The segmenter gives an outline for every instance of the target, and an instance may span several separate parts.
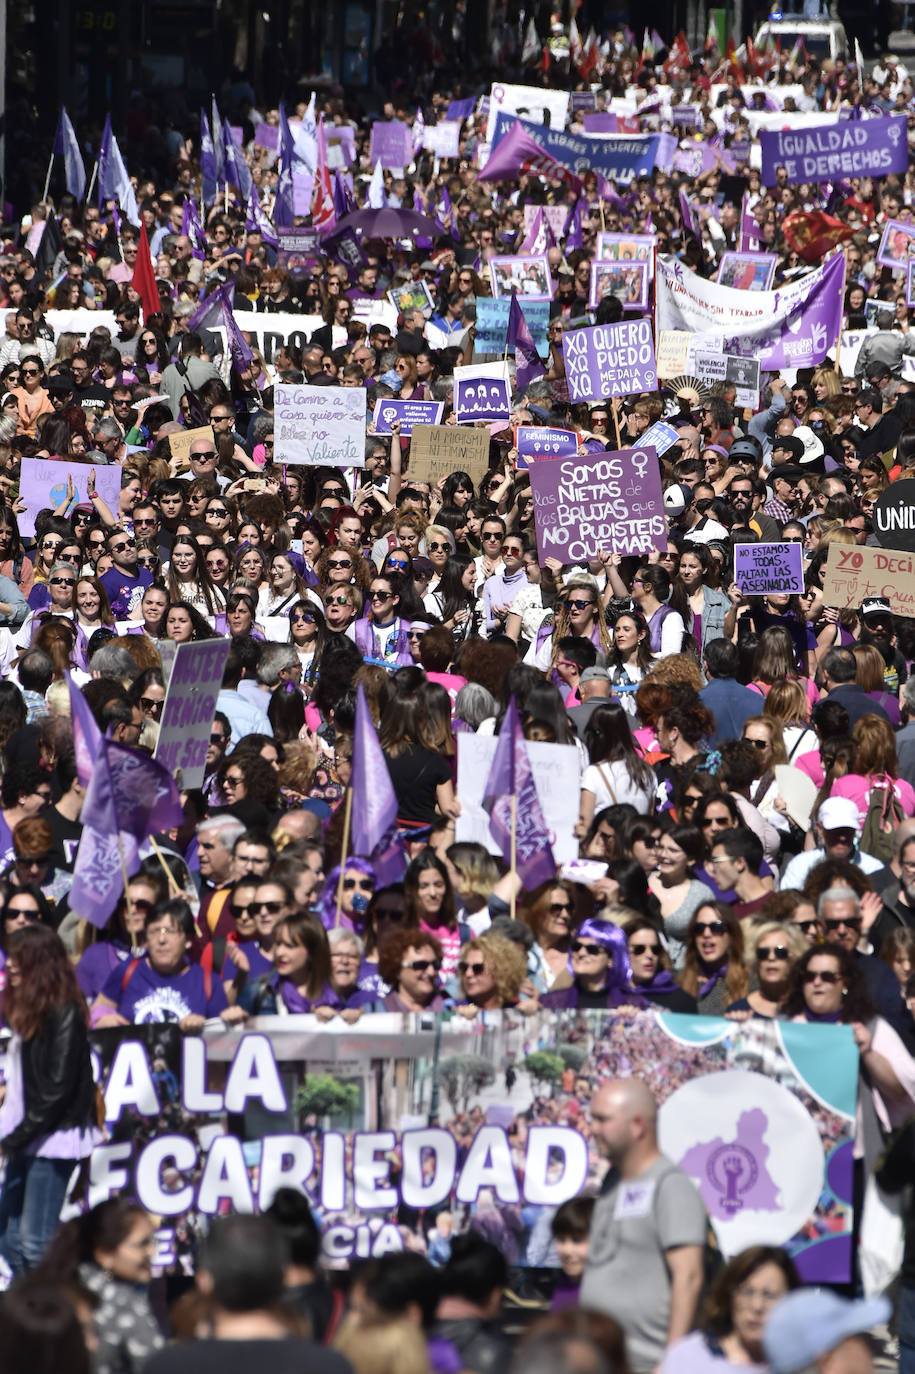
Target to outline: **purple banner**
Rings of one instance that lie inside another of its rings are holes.
[[[730,153],[721,148],[714,148],[704,141],[693,141],[685,148],[678,149],[673,158],[673,170],[692,178],[696,178],[719,165],[726,172],[734,172],[736,164]]]
[[[444,408],[443,402],[403,400],[388,398],[377,401],[373,413],[373,420],[377,434],[390,434],[392,422],[400,421],[400,437],[409,437],[412,433],[415,424],[441,425]]]
[[[788,183],[823,182],[839,177],[883,176],[892,173],[905,173],[908,167],[907,121],[905,116],[860,119],[799,129],[787,129],[760,132],[762,155],[762,181],[765,186],[775,185],[777,168],[784,167]]]
[[[567,459],[534,463],[529,470],[533,496],[537,545],[540,562],[551,556],[568,565],[593,558],[603,551],[613,551],[622,555],[645,554],[656,548],[666,547],[667,527],[663,506],[660,468],[655,450],[624,450],[608,453],[586,454]]]
[[[565,333],[563,340],[563,352],[571,402],[594,400],[658,389],[654,344],[650,319],[641,319],[613,325],[605,325]]]
[[[586,134],[615,134],[618,130],[618,124],[617,117],[614,113],[605,111],[595,111],[583,113],[583,126]]]
[[[254,144],[273,151],[278,151],[280,130],[278,126],[271,126],[261,122],[255,129]]]
[[[547,427],[522,425],[516,428],[516,446],[518,451],[517,468],[523,469],[528,467],[527,458],[553,458],[574,456],[578,452],[579,435],[573,431]]]
[[[802,594],[805,587],[801,544],[794,542],[773,543],[739,543],[734,546],[734,581],[745,596],[760,596],[772,594]]]
[[[380,160],[383,168],[403,168],[413,161],[412,132],[409,127],[397,121],[374,121],[371,130],[370,157],[373,166]]]

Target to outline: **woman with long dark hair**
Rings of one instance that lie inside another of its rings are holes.
[[[598,706],[591,716],[585,729],[585,742],[591,763],[582,777],[579,816],[575,832],[581,839],[586,833],[596,811],[610,805],[629,803],[641,814],[648,814],[652,809],[656,783],[654,774],[635,749],[626,713],[618,701],[609,701]]]
[[[404,877],[404,900],[405,924],[435,938],[441,947],[443,960],[443,977],[446,979],[456,971],[461,945],[472,935],[470,929],[457,920],[454,892],[446,866],[431,849],[427,848],[411,861]]]
[[[96,1091],[91,1068],[85,1003],[64,946],[56,932],[40,924],[32,924],[9,936],[3,1014],[14,1035],[7,1055],[5,1095],[0,1111],[0,1147],[8,1163],[0,1201],[0,1251],[16,1276],[36,1266],[55,1230],[75,1162],[87,1158],[102,1138],[96,1115]]]
[[[696,1000],[680,987],[671,970],[671,964],[658,927],[644,916],[620,910],[614,913],[626,938],[632,971],[632,982],[634,987],[646,1001],[671,1012],[696,1013]]]
[[[744,941],[740,922],[732,908],[720,903],[705,902],[695,912],[689,923],[686,938],[686,956],[680,979],[681,987],[697,1000],[699,1014],[721,1016],[727,1007],[746,996],[749,986],[749,977],[744,962]]]
[[[611,690],[618,698],[627,715],[636,717],[635,688],[651,670],[654,661],[650,646],[648,625],[640,611],[626,611],[618,616],[613,625],[613,645],[607,657],[607,667],[611,677]]]

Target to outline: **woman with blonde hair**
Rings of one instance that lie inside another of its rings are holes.
[[[787,679],[773,684],[766,698],[762,713],[764,717],[774,719],[782,729],[782,736],[788,762],[817,747],[817,736],[808,726],[810,705],[804,691],[797,679]]]
[[[841,383],[838,374],[834,369],[821,366],[814,370],[811,380],[811,384],[816,400],[821,405],[825,404],[828,398],[841,395]]]
[[[552,678],[556,671],[556,665],[562,654],[559,646],[562,639],[567,636],[588,638],[606,658],[612,650],[612,642],[596,585],[592,579],[582,579],[574,579],[566,584],[556,604],[553,625],[544,625],[538,633],[535,665]]]
[[[445,852],[444,859],[458,901],[457,920],[466,922],[475,931],[481,931],[481,926],[489,924],[488,902],[500,877],[499,866],[483,845],[466,841],[451,844]]]
[[[516,1005],[527,973],[525,954],[519,945],[503,936],[489,932],[470,940],[462,946],[457,967],[460,983],[458,1012],[466,1016],[474,1016],[478,1011],[497,1010]]]
[[[745,962],[750,978],[758,981],[758,985],[743,998],[737,999],[728,1006],[726,1015],[746,1013],[767,1019],[774,1019],[787,992],[791,971],[796,960],[801,957],[808,945],[799,926],[791,921],[765,920],[758,924],[745,922]]]
[[[753,747],[755,762],[755,779],[750,788],[748,799],[760,812],[766,820],[771,820],[778,789],[774,774],[774,767],[788,762],[782,731],[776,718],[770,715],[761,715],[744,720],[741,738]]]

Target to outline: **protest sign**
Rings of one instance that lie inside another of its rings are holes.
[[[714,333],[721,336],[723,353],[758,360],[763,369],[770,370],[820,364],[835,344],[841,327],[845,269],[843,256],[837,253],[824,265],[785,284],[774,291],[738,291],[701,278],[680,261],[666,256],[658,256],[655,289],[657,327],[661,330],[684,330],[695,334]]]
[[[563,353],[571,401],[605,399],[625,394],[657,390],[657,376],[651,323],[647,318],[610,325],[603,325],[565,333],[563,337]]]
[[[461,428],[450,426],[415,425],[412,432],[409,456],[409,477],[434,484],[455,471],[465,471],[476,485],[489,469],[490,439],[488,428]]]
[[[313,196],[314,180],[313,175],[295,170],[292,174],[293,186],[293,197],[294,213],[299,216],[309,215]]]
[[[309,227],[282,231],[277,233],[278,243],[276,266],[287,272],[294,281],[300,281],[310,275],[313,264],[319,253],[319,241],[317,230]]]
[[[584,1122],[592,1093],[603,1080],[637,1075],[659,1103],[659,1146],[699,1189],[725,1258],[758,1243],[784,1246],[807,1283],[847,1282],[851,1268],[853,1149],[858,1060],[851,1027],[751,1020],[747,1022],[652,1012],[548,1011],[479,1013],[472,1021],[455,1015],[366,1014],[357,1026],[321,1024],[314,1016],[260,1017],[250,1031],[208,1029],[204,1036],[187,1036],[163,1016],[164,998],[146,1023],[89,1032],[105,1100],[108,1134],[89,1159],[89,1197],[93,1204],[124,1193],[158,1218],[156,1273],[187,1273],[195,1267],[191,1243],[214,1214],[265,1210],[279,1186],[292,1186],[308,1196],[320,1222],[324,1263],[334,1266],[426,1245],[437,1211],[450,1211],[457,1230],[484,1224],[513,1264],[550,1266],[549,1217],[568,1197],[598,1192],[605,1167],[576,1123]],[[507,1065],[516,1071],[510,1096],[501,1085]]]
[[[779,542],[775,543],[737,543],[734,547],[734,581],[745,596],[762,596],[775,593],[801,594],[804,590],[802,544],[795,542]]]
[[[616,134],[618,129],[618,116],[610,111],[594,111],[583,113],[583,125],[585,134],[595,135]]]
[[[686,373],[691,336],[686,330],[658,330],[656,345],[657,376],[662,379],[677,377]]]
[[[608,296],[616,297],[626,310],[646,310],[648,302],[649,276],[649,266],[647,262],[623,262],[615,259],[599,260],[590,263],[589,309],[597,309],[603,299]]]
[[[434,302],[428,286],[425,281],[420,280],[395,287],[386,293],[388,300],[396,311],[405,313],[410,310],[420,310],[428,317],[434,312]]]
[[[691,139],[687,145],[677,150],[673,158],[673,169],[691,179],[696,179],[715,168],[731,173],[735,172],[736,164],[732,155],[722,147],[713,147],[707,141]]]
[[[757,359],[728,356],[726,358],[725,381],[735,387],[735,402],[738,407],[757,409],[759,405],[760,374],[760,365]]]
[[[208,440],[211,446],[215,446],[215,439],[212,426],[206,425],[169,434],[168,439],[171,456],[180,472],[188,465],[191,446],[198,440]]]
[[[203,782],[210,735],[229,647],[227,638],[179,644],[169,680],[154,756],[180,783],[182,789],[199,788]]]
[[[363,388],[323,387],[277,383],[274,388],[275,446],[275,462],[321,466],[333,465],[363,467],[365,456],[365,396]]]
[[[370,140],[370,159],[373,167],[379,160],[383,168],[400,170],[413,161],[412,132],[408,126],[398,121],[376,121],[372,124]]]
[[[433,125],[426,126],[423,137],[423,147],[439,158],[457,158],[459,154],[459,145],[461,126],[459,121],[446,121]]]
[[[569,93],[558,89],[501,83],[492,84],[489,102],[486,141],[492,144],[495,124],[498,117],[509,118],[518,115],[525,115],[537,125],[548,124],[552,129],[562,131],[567,119],[569,102]]]
[[[660,468],[655,450],[628,449],[609,453],[588,453],[572,459],[533,463],[530,469],[538,552],[542,561],[552,556],[567,564],[596,557],[601,551],[612,551],[622,555],[641,554],[666,547],[667,526],[663,510]]]
[[[392,422],[400,421],[400,435],[407,438],[411,435],[416,424],[436,426],[441,424],[444,408],[444,402],[402,400],[387,397],[376,402],[373,414],[373,420],[376,434],[390,434]]]
[[[16,515],[20,534],[31,536],[35,534],[35,518],[42,509],[55,509],[66,499],[68,478],[72,479],[74,490],[73,505],[88,503],[87,485],[92,465],[71,461],[30,458],[26,457],[21,460],[19,496],[26,508]],[[111,465],[99,465],[94,468],[97,491],[113,514],[117,518],[123,468]]]
[[[510,300],[491,297],[476,297],[476,330],[473,349],[479,353],[502,353],[506,345]],[[534,301],[519,298],[519,303],[537,350],[541,356],[545,356],[548,348],[547,337],[550,305],[549,301]]]
[[[653,448],[660,457],[677,442],[680,437],[679,431],[665,422],[659,421],[648,429],[640,438],[640,448]]]
[[[881,176],[908,170],[907,120],[905,115],[862,119],[797,128],[761,130],[759,136],[762,154],[762,181],[765,186],[776,185],[778,168],[784,168],[788,184],[830,181],[841,178]]]
[[[511,390],[507,363],[494,362],[454,368],[454,413],[458,424],[474,423],[478,421],[492,422],[509,419],[511,411]]]
[[[576,818],[567,801],[579,785],[575,746],[528,741],[527,749],[534,781],[549,836],[549,842],[557,865],[577,858],[577,843],[573,831]],[[462,733],[458,738],[458,771],[457,786],[461,799],[461,814],[456,822],[455,839],[483,844],[492,854],[501,855],[502,850],[490,830],[490,812],[483,800],[497,743],[496,737]]]
[[[525,238],[530,233],[538,213],[542,212],[543,217],[549,225],[554,237],[558,240],[563,237],[569,218],[569,207],[565,205],[539,205],[526,203],[523,208],[524,216],[523,222]]]
[[[877,263],[893,270],[906,271],[915,251],[915,226],[906,222],[895,220],[888,220],[883,227],[880,242],[876,256]]]
[[[515,446],[518,451],[517,468],[524,468],[528,466],[527,459],[566,457],[575,455],[578,451],[579,435],[574,431],[542,426],[518,425],[515,432]]]
[[[823,583],[823,605],[857,609],[865,599],[876,597],[887,599],[892,614],[910,617],[915,616],[915,557],[907,550],[886,550],[865,546],[830,545]]]
[[[278,151],[280,130],[278,126],[272,126],[261,122],[255,127],[254,140],[255,145],[274,151]]]
[[[891,483],[879,497],[873,512],[874,531],[880,544],[885,548],[915,551],[915,478]]]
[[[744,252],[728,250],[722,254],[716,278],[718,284],[741,290],[769,290],[773,282],[778,259],[776,254],[768,253]]]
[[[517,122],[549,155],[580,177],[591,170],[620,185],[627,185],[637,176],[651,176],[659,157],[663,134],[592,137],[573,134],[560,128],[550,127],[521,118]],[[490,148],[494,152],[516,122],[516,117],[498,112]]]
[[[534,255],[516,256],[492,256],[488,262],[494,298],[510,298],[513,291],[517,292],[520,301],[525,300],[548,302],[552,299],[553,291],[550,267],[546,253]]]

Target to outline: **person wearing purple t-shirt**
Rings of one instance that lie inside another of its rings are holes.
[[[275,927],[273,950],[274,971],[269,975],[247,985],[241,997],[242,1005],[254,1015],[309,1013],[332,998],[330,949],[326,932],[318,917],[297,913],[282,918]]]
[[[156,879],[138,873],[128,882],[129,910],[122,897],[106,926],[94,930],[94,940],[85,950],[76,967],[76,978],[90,1006],[116,968],[123,972],[126,963],[143,949],[143,932],[146,916],[156,903],[164,898],[164,885]]]
[[[199,965],[187,963],[186,952],[194,933],[193,915],[184,899],[174,899],[155,906],[147,915],[144,926],[147,954],[115,967],[91,1008],[91,1023],[97,1027],[165,1022],[176,1022],[184,1033],[197,1033],[209,1017],[220,1016],[227,1024],[244,1020],[245,1014],[239,1007],[228,1007],[225,992],[219,980],[207,976]]]
[[[112,612],[117,620],[126,620],[129,614],[139,603],[145,590],[152,583],[152,573],[147,569],[138,569],[136,539],[123,528],[118,525],[110,530],[107,539],[107,550],[112,556],[113,566],[102,575],[101,581],[107,595]]]

